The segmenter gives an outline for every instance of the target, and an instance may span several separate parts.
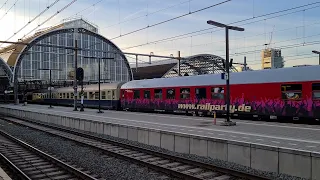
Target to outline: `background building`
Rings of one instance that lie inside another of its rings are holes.
[[[262,69],[266,69],[283,68],[284,66],[284,61],[282,56],[281,55],[281,50],[279,49],[274,49],[270,48],[272,49],[266,49],[261,52],[262,65]]]

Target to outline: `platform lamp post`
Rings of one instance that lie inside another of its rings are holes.
[[[312,52],[319,55],[319,66],[320,64],[320,52],[319,51],[313,50]]]
[[[45,68],[41,68],[37,70],[45,70],[49,71],[49,89],[48,87],[49,91],[49,97],[50,101],[48,109],[49,108],[53,108],[52,105],[52,75],[51,71],[54,70],[60,71],[60,69],[55,69]]]
[[[215,21],[209,20],[208,19],[207,24],[222,28],[225,28],[226,47],[226,61],[225,65],[226,75],[226,104],[227,114],[226,121],[221,125],[233,126],[231,125],[236,125],[236,123],[231,121],[230,120],[230,82],[229,78],[230,72],[229,74],[230,66],[232,66],[232,61],[229,65],[229,29],[231,30],[240,31],[244,31],[244,28],[242,28],[234,26],[228,26],[228,25],[217,22]]]
[[[101,75],[100,71],[101,67],[100,68],[101,64],[100,66],[101,62],[100,63],[101,59],[113,59],[115,58],[102,57],[86,56],[82,57],[85,58],[94,59],[98,59],[98,77],[99,91],[98,89],[99,93],[99,100],[98,105],[99,103],[99,109],[97,113],[103,113],[103,111],[101,111],[101,94],[100,87],[101,79]]]

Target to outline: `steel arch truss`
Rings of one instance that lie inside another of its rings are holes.
[[[73,32],[77,29],[79,31],[76,33],[81,33],[90,35],[96,37],[100,39],[104,42],[111,46],[118,52],[125,62],[126,66],[127,66],[130,79],[131,81],[133,77],[131,69],[128,61],[126,57],[122,52],[119,47],[118,47],[113,43],[109,40],[100,35],[93,32],[87,30],[83,28],[67,28],[69,29],[61,29],[52,31],[38,37],[37,37],[33,40],[32,40],[28,46],[26,46],[20,54],[16,62],[14,67],[13,74],[14,78],[13,81],[17,80],[18,72],[20,69],[21,63],[23,59],[28,53],[28,52],[31,48],[42,40],[53,35],[64,33],[75,33]],[[104,51],[100,50],[98,51],[102,52]]]
[[[18,83],[19,83],[18,79],[19,71],[21,67],[22,62],[25,56],[29,54],[29,50],[31,50],[31,48],[42,40],[51,36],[64,33],[75,33],[75,31],[80,34],[85,34],[93,36],[100,39],[104,42],[109,45],[116,50],[114,51],[121,56],[128,70],[129,80],[133,79],[132,71],[130,67],[129,63],[126,57],[122,52],[119,47],[118,47],[113,43],[109,40],[102,36],[96,33],[90,31],[83,28],[65,28],[63,29],[54,30],[52,31],[44,34],[40,36],[36,37],[26,46],[24,48],[20,53],[15,63],[14,69],[12,74],[13,74],[11,81],[12,83],[13,81],[15,96],[15,100],[17,99],[18,87]],[[88,46],[92,49],[96,48],[93,46],[94,47]],[[102,50],[98,50],[96,51],[105,52]],[[81,50],[85,50],[87,49],[83,49]],[[73,48],[73,45],[72,47],[69,48]]]
[[[5,61],[1,58],[0,59],[0,94],[1,94],[10,86],[10,82],[12,78],[12,71],[11,69]]]
[[[222,58],[218,56],[209,54],[198,54],[200,55],[196,55],[185,58],[184,59],[180,61],[180,70],[181,76],[188,76],[206,74],[214,74],[221,73],[225,71],[224,66],[225,59]],[[178,74],[178,62],[174,67],[170,69],[167,73],[162,76],[165,78],[180,76]],[[230,72],[237,72],[237,69],[233,66],[231,67],[230,68]]]
[[[8,80],[10,82],[12,78],[12,71],[7,63],[1,58],[0,59],[0,77],[3,79],[4,78]]]

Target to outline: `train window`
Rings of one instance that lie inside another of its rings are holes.
[[[313,83],[312,85],[312,89],[313,99],[315,99],[320,100],[320,83]]]
[[[162,99],[162,89],[156,89],[154,90],[155,94],[155,99]]]
[[[180,91],[180,98],[183,99],[189,99],[190,97],[190,88],[181,88]]]
[[[297,100],[301,99],[302,95],[302,84],[283,84],[282,86],[281,84],[282,99],[287,100]]]
[[[95,97],[93,98],[98,99],[99,99],[99,92],[96,92],[94,93]]]
[[[196,88],[196,98],[199,99],[206,99],[206,88]]]
[[[94,99],[94,93],[93,92],[89,92],[89,99]]]
[[[175,89],[167,89],[166,93],[167,91],[167,99],[175,99]]]
[[[101,99],[106,99],[106,92],[104,91],[100,92],[103,93],[101,95]]]
[[[84,92],[84,99],[87,99],[87,92]]]
[[[71,97],[69,98],[73,99],[74,97],[74,93],[71,93]]]
[[[140,97],[140,90],[134,90],[134,99],[139,99]]]
[[[111,99],[112,98],[111,93],[111,91],[109,90],[107,90],[107,99]]]
[[[281,87],[281,91],[302,91],[302,84],[283,84]]]
[[[211,98],[214,99],[218,99],[216,100],[223,99],[224,99],[224,88],[222,87],[215,87],[211,88]]]
[[[150,90],[144,90],[144,98],[146,99],[150,99]]]
[[[69,93],[66,93],[66,98],[69,99]]]
[[[112,90],[112,99],[115,99],[115,92],[116,91]]]

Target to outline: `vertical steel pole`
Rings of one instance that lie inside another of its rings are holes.
[[[247,65],[246,56],[244,56],[244,68],[246,72],[247,70]]]
[[[138,72],[138,55],[136,55],[136,72]]]
[[[49,86],[50,90],[49,88],[50,99],[49,97],[50,101],[50,105],[49,108],[52,108],[52,89],[51,91],[52,86],[52,82],[51,78],[52,80],[51,75],[52,75],[51,71],[53,70],[49,69],[49,73],[50,79]]]
[[[101,99],[100,84],[100,78],[101,80],[100,75],[100,64],[101,58],[98,58],[98,70],[99,68],[98,73],[98,79],[99,83],[98,81],[99,85],[99,94],[98,92],[99,96],[99,103],[98,101],[99,105],[99,109],[98,113],[103,113],[101,110]]]
[[[181,66],[180,68],[181,62],[181,58],[180,51],[178,51],[178,76],[181,76]]]
[[[77,108],[77,81],[76,77],[77,65],[77,59],[78,49],[77,40],[76,38],[78,37],[75,37],[75,42],[74,40],[75,46],[74,44],[75,50],[74,48],[75,54],[74,54],[75,56],[74,61],[75,59],[74,67],[75,65],[74,70],[74,111],[78,111]]]
[[[230,122],[230,91],[229,74],[229,38],[228,31],[229,31],[228,27],[225,28],[226,34],[226,64],[225,62],[226,68],[226,72],[227,76],[226,81],[226,102],[227,114],[226,121],[229,122]]]

